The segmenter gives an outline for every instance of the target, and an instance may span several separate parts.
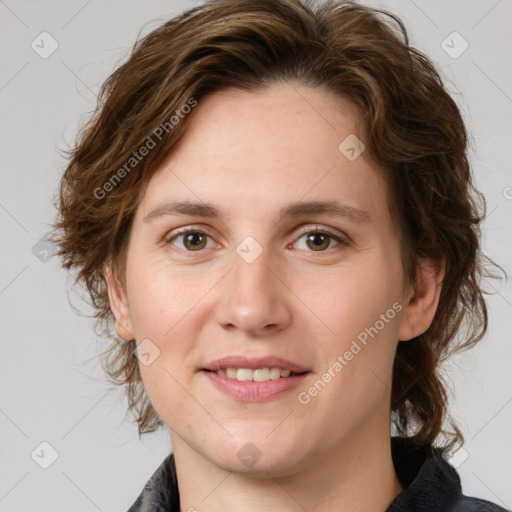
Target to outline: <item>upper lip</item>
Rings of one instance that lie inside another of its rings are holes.
[[[297,364],[282,358],[275,356],[250,357],[239,355],[232,355],[219,358],[206,364],[202,369],[215,371],[220,369],[233,368],[246,368],[250,369],[273,368],[288,369],[295,373],[301,373],[309,371]]]

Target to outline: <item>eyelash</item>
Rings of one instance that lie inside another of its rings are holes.
[[[343,246],[349,247],[353,244],[346,235],[342,236],[328,228],[320,228],[316,226],[313,228],[307,226],[300,229],[300,237],[296,240],[300,240],[304,235],[313,234],[322,234],[327,235],[338,243],[336,247],[320,251],[308,251],[306,252],[319,253],[324,253]],[[167,245],[173,245],[172,242],[179,237],[185,235],[192,233],[205,235],[212,238],[212,235],[205,230],[192,227],[188,227],[186,228],[180,229],[172,233],[170,237],[168,237],[163,241]],[[181,251],[191,253],[204,251],[204,248],[197,251],[192,251],[185,249],[177,249]]]

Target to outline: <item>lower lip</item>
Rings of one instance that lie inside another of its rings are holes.
[[[309,372],[302,374],[289,377],[282,377],[278,379],[261,382],[247,381],[238,381],[238,380],[219,375],[215,372],[203,370],[202,372],[207,376],[218,389],[236,399],[255,402],[264,401],[275,397],[303,383]]]

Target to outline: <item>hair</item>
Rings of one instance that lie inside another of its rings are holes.
[[[391,402],[392,420],[399,434],[418,444],[433,443],[441,434],[449,440],[445,450],[465,440],[449,413],[446,386],[440,371],[442,362],[456,351],[465,350],[481,340],[487,329],[487,312],[481,278],[494,276],[486,268],[496,264],[482,253],[480,245],[480,224],[485,214],[485,198],[475,187],[468,158],[468,136],[460,111],[429,58],[410,45],[405,27],[397,15],[349,1],[329,1],[317,5],[308,0],[209,0],[164,23],[145,36],[139,36],[127,60],[114,71],[102,85],[95,112],[78,133],[75,146],[66,152],[68,161],[55,202],[58,214],[52,235],[64,268],[77,270],[75,281],[84,283],[94,312],[96,331],[111,342],[101,361],[110,383],[125,386],[129,411],[136,415],[139,437],[164,425],[144,390],[133,340],[121,341],[111,329],[112,321],[104,263],[111,262],[117,280],[125,287],[126,248],[133,215],[152,175],[180,138],[195,113],[186,114],[186,107],[210,94],[231,87],[246,91],[258,91],[277,83],[294,81],[307,86],[323,88],[358,108],[364,128],[366,152],[384,171],[389,209],[398,228],[402,263],[407,283],[416,283],[421,257],[445,262],[445,273],[438,307],[428,331],[410,341],[399,341],[393,367]],[[149,147],[143,159],[133,155],[144,146]],[[451,430],[444,429],[449,417]]]

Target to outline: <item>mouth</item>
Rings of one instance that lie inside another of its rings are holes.
[[[254,369],[248,368],[242,368],[228,367],[226,368],[220,368],[216,370],[203,369],[203,371],[210,372],[229,379],[240,381],[263,382],[298,376],[309,372],[305,371],[301,372],[295,372],[289,369],[284,369],[276,367],[267,367]]]
[[[304,383],[311,371],[292,361],[273,355],[265,355],[257,356],[246,354],[233,354],[208,362],[200,371],[216,389],[236,400],[242,401],[259,402],[273,399],[286,393]]]

